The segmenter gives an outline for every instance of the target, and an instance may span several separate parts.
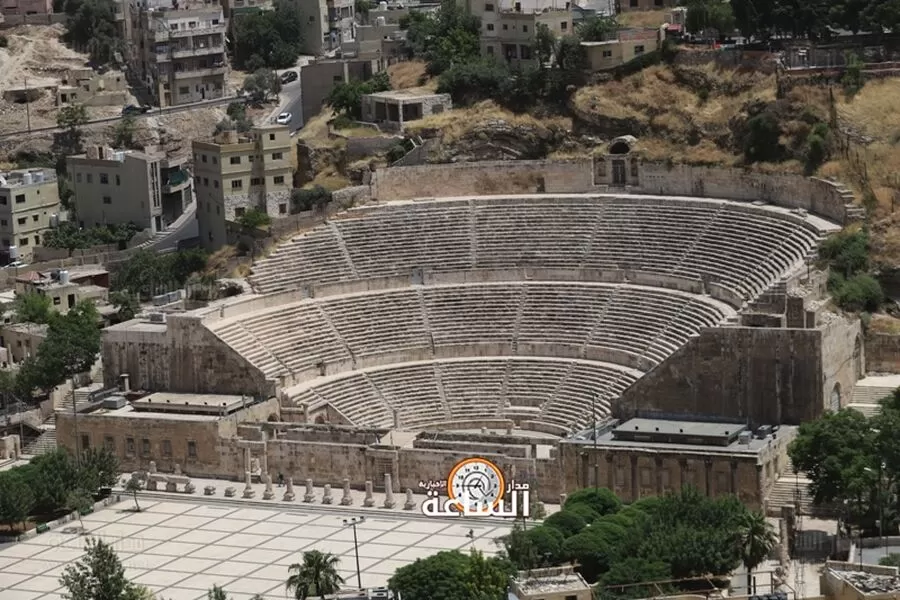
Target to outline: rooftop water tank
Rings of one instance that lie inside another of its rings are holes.
[[[35,183],[40,183],[44,181],[44,174],[42,170],[35,170],[31,172],[34,184]]]
[[[32,173],[28,172],[25,172],[22,177],[24,186],[25,185],[29,185],[31,184],[33,180]]]
[[[749,445],[751,441],[752,437],[752,432],[748,430],[744,430],[739,435],[739,443],[742,445]]]
[[[69,282],[69,271],[67,270],[60,270],[59,273],[59,280],[60,284],[68,284]]]
[[[375,21],[375,25],[378,27],[383,27],[386,25],[386,21],[385,17],[381,16],[377,16]]]
[[[381,1],[378,6],[380,11],[386,11],[388,8],[388,3],[385,1]]]

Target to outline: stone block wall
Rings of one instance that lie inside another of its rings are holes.
[[[629,388],[614,405],[612,413],[619,418],[628,418],[638,414],[707,415],[746,421],[752,425],[771,424],[796,424],[814,418],[823,412],[823,333],[819,330],[734,328],[706,329]]]
[[[884,333],[869,333],[865,339],[865,371],[875,373],[900,373],[900,335]]]
[[[834,410],[847,405],[850,401],[856,382],[865,375],[865,345],[860,321],[856,318],[843,318],[829,313],[827,322],[821,327],[822,335],[821,355],[823,374],[823,393],[824,408]]]

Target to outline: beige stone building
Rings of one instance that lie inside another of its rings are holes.
[[[313,61],[301,67],[299,75],[301,90],[302,123],[306,122],[321,111],[328,96],[334,87],[341,83],[347,83],[353,80],[364,81],[370,78],[381,69],[381,60],[370,55],[368,58],[350,59],[327,59]]]
[[[676,5],[676,0],[615,0],[616,13],[636,11],[644,11],[659,10],[668,7],[672,7]]]
[[[659,49],[665,37],[665,29],[623,29],[618,31],[607,41],[582,42],[581,45],[585,50],[590,71],[602,71],[612,69],[644,55]]]
[[[234,221],[253,208],[265,211],[271,217],[287,216],[290,212],[290,195],[292,187],[292,157],[291,140],[288,126],[270,125],[253,128],[248,134],[240,134],[233,130],[223,132],[210,141],[193,141],[194,182],[197,199],[197,216],[201,242],[210,250],[225,244],[225,221]]]
[[[7,15],[20,15],[51,14],[53,11],[53,5],[52,0],[3,0],[0,6],[0,14]]]
[[[340,47],[342,43],[353,39],[355,23],[355,3],[351,0],[311,0],[307,1],[290,0],[297,3],[303,19],[303,52],[307,54],[318,55]]]
[[[238,423],[254,423],[278,418],[278,405],[275,399],[261,400],[248,396],[176,394],[169,393],[129,394],[110,397],[100,406],[75,415],[68,410],[57,412],[56,433],[59,446],[74,450],[76,446],[82,450],[104,447],[113,451],[124,470],[146,470],[153,460],[160,470],[171,472],[177,464],[187,473],[194,475],[214,474],[219,471],[221,445],[236,442]]]
[[[88,106],[113,106],[126,104],[128,93],[128,85],[124,74],[120,72],[97,73],[88,67],[81,69],[70,69],[64,76],[60,85],[56,90],[57,105],[63,105],[76,103]]]
[[[402,129],[406,123],[417,120],[452,109],[452,102],[450,94],[439,94],[430,90],[413,88],[402,90],[393,90],[363,95],[361,99],[362,120],[379,124],[382,128],[391,129]]]
[[[53,309],[60,313],[64,314],[82,300],[89,300],[93,302],[100,308],[108,303],[109,274],[105,269],[92,266],[74,267],[71,271],[66,269],[43,272],[32,271],[19,276],[15,279],[15,289],[17,294],[36,293],[50,298]]]
[[[162,153],[121,150],[97,146],[89,148],[85,154],[68,157],[67,168],[72,181],[77,222],[82,227],[133,223],[154,234],[163,231],[186,212],[193,201],[193,182],[185,166],[189,158],[187,154],[179,156],[168,156]]]
[[[481,50],[483,55],[502,58],[508,63],[515,66],[523,66],[535,63],[536,59],[533,55],[533,45],[535,32],[540,25],[546,26],[557,38],[571,34],[573,28],[571,11],[567,8],[537,8],[530,12],[513,9],[493,10],[485,13],[483,17],[481,37]]]
[[[220,98],[225,95],[228,67],[225,47],[226,19],[220,5],[186,2],[181,9],[172,9],[169,2],[141,0],[131,0],[129,17],[126,21],[126,32],[128,39],[128,62],[152,96],[164,107]]]
[[[828,600],[894,600],[900,596],[900,579],[897,567],[834,561],[826,561],[824,568],[819,573],[821,595]],[[891,537],[887,540],[892,546],[895,542],[896,538]]]
[[[509,600],[592,600],[593,596],[592,588],[583,578],[580,574],[574,571],[574,565],[559,566],[519,572],[510,582]]]
[[[31,260],[34,247],[40,245],[43,232],[58,222],[61,209],[59,200],[56,176],[52,169],[29,169],[4,172],[0,171],[0,246],[0,256],[9,261],[27,262]]]
[[[9,323],[3,325],[0,331],[0,345],[7,350],[7,357],[13,363],[20,363],[30,356],[34,355],[38,347],[46,337],[48,325],[33,323]]]

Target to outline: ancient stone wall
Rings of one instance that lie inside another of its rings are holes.
[[[845,318],[829,313],[827,322],[821,327],[822,339],[823,398],[826,409],[836,410],[849,404],[856,382],[865,375],[865,348],[860,320],[856,318]]]
[[[628,418],[636,414],[699,415],[719,416],[748,422],[752,425],[771,424],[795,424],[812,419],[823,412],[823,391],[822,332],[818,330],[735,328],[705,329],[623,393],[612,409],[618,418]]]
[[[165,327],[141,329],[108,329],[103,332],[102,353],[105,385],[111,387],[117,385],[120,374],[129,373],[131,387],[135,389],[191,393],[247,394],[255,396],[274,396],[274,389],[261,372],[219,339],[202,324],[200,317],[189,315],[169,315]]]
[[[900,373],[900,336],[886,333],[869,333],[865,340],[865,371],[873,373]]]

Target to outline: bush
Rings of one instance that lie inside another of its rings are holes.
[[[846,280],[834,278],[835,283],[830,279],[829,283],[834,286],[832,294],[837,304],[846,310],[876,312],[884,301],[884,293],[878,281],[869,274],[859,274]]]
[[[387,160],[389,163],[393,163],[399,160],[405,156],[407,152],[406,147],[402,143],[398,143],[389,149],[386,155]]]
[[[775,116],[770,113],[765,112],[750,118],[747,123],[747,133],[744,140],[743,149],[744,156],[747,162],[777,162],[781,157],[782,149],[779,139],[781,134],[779,122]]]
[[[544,520],[544,526],[552,527],[561,532],[565,537],[569,537],[579,533],[585,528],[587,524],[584,518],[575,512],[563,509]]]
[[[827,124],[822,122],[817,122],[813,127],[807,137],[806,144],[806,173],[809,175],[815,172],[827,159],[830,153],[831,132]]]
[[[249,229],[255,229],[267,226],[271,223],[271,217],[263,210],[256,208],[251,208],[237,219],[237,223],[242,227]]]
[[[470,105],[486,99],[499,98],[508,78],[510,78],[510,72],[506,66],[493,60],[481,60],[476,62],[456,64],[446,70],[440,75],[437,92],[450,94],[455,105]]]
[[[587,488],[574,492],[568,496],[564,507],[567,511],[578,506],[588,506],[598,517],[616,513],[621,509],[622,505],[620,500],[613,492],[605,488],[596,489],[592,488]]]
[[[9,41],[6,35],[0,35],[0,48],[7,48],[9,44]]]
[[[294,66],[303,46],[303,33],[305,26],[305,21],[298,7],[289,2],[276,2],[275,10],[243,15],[240,19],[235,19],[233,27],[232,48],[234,64],[239,69],[252,72],[261,68],[280,69]]]
[[[869,251],[870,247],[868,232],[864,229],[853,231],[842,231],[824,240],[819,249],[819,257],[827,262],[831,269],[845,278],[849,278],[856,274],[867,270],[869,266]]]
[[[295,212],[314,210],[321,210],[331,202],[332,194],[327,190],[321,186],[317,185],[309,189],[294,189],[291,196],[292,204]]]

